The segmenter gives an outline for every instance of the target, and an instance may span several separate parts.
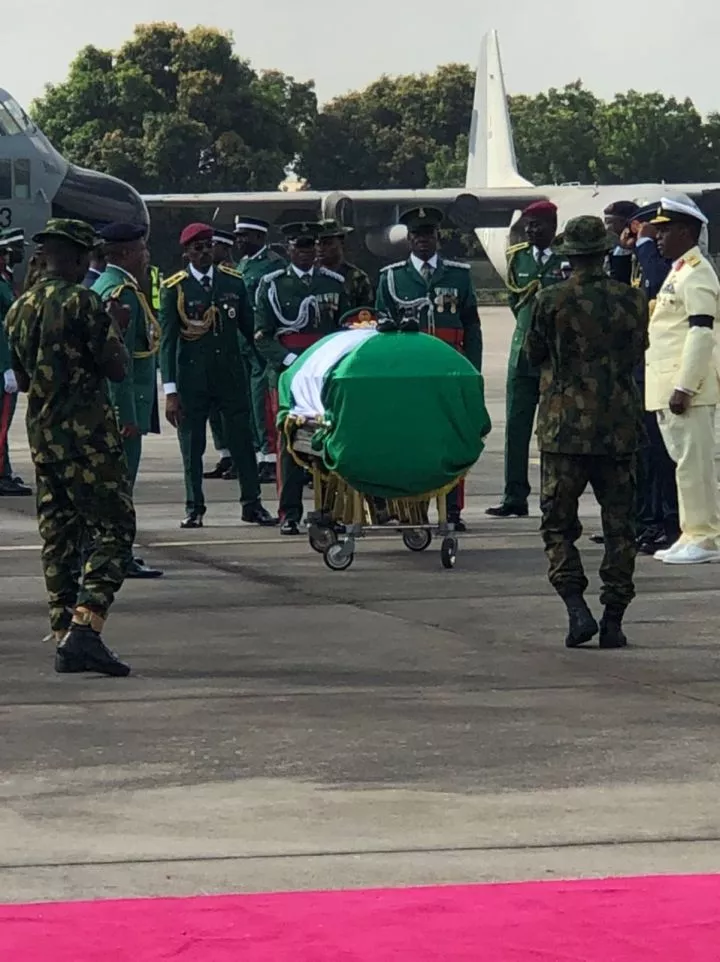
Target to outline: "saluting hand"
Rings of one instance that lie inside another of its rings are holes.
[[[173,427],[177,429],[182,419],[183,414],[178,395],[176,394],[171,394],[166,396],[166,406],[165,415],[167,420]]]

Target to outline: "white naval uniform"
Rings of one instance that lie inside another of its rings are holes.
[[[695,545],[708,550],[720,550],[720,503],[715,465],[715,411],[720,398],[720,355],[717,338],[717,327],[720,323],[720,283],[714,269],[697,246],[674,263],[658,295],[649,326],[649,346],[646,356],[645,404],[647,410],[657,412],[659,426],[668,452],[676,464],[681,537],[679,544]],[[691,405],[684,415],[675,415],[669,411],[669,399],[676,389],[691,395]],[[689,319],[695,316],[712,317],[715,327],[690,326]]]

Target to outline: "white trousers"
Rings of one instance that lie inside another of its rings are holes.
[[[720,502],[715,463],[715,406],[691,406],[684,415],[674,415],[668,410],[657,412],[659,427],[669,455],[676,464],[680,527],[682,532],[681,542],[694,544],[711,549],[720,548]]]

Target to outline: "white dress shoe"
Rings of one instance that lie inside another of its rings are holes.
[[[656,551],[653,556],[655,560],[662,561],[664,562],[667,557],[674,553],[679,551],[686,546],[682,541],[677,541],[669,548]]]
[[[663,560],[665,564],[686,565],[690,565],[710,563],[720,563],[720,550],[704,548],[695,544],[685,544],[678,550],[667,554]]]

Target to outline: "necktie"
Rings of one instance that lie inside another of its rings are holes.
[[[302,275],[301,280],[305,287],[309,287],[312,282],[312,276],[309,272]]]
[[[541,268],[543,265],[544,252],[540,250],[538,250],[536,256],[536,260],[538,268]]]
[[[424,262],[422,266],[422,273],[423,279],[428,283],[433,273],[433,269],[428,262]]]
[[[211,286],[211,279],[208,275],[204,275],[201,280],[201,284],[206,291],[209,291]]]

